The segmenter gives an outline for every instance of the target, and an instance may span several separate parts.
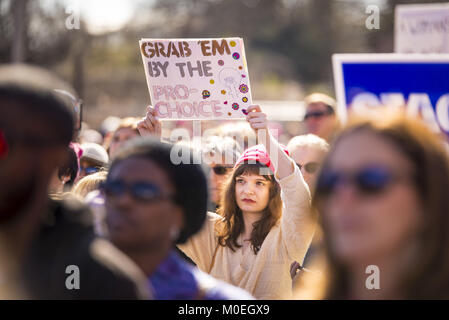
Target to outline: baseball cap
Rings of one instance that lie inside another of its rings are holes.
[[[85,143],[81,145],[82,153],[81,159],[86,159],[100,163],[101,165],[105,165],[109,162],[109,158],[107,153],[105,149],[100,145],[95,143]]]

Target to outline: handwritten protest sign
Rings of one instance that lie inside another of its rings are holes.
[[[338,111],[340,118],[345,121],[349,109],[355,113],[369,114],[370,110],[379,106],[386,106],[390,108],[404,108],[408,115],[421,117],[435,132],[444,133],[449,139],[449,76],[449,54],[333,54],[334,77],[338,103]]]
[[[449,53],[449,4],[417,4],[415,5],[400,5],[395,7],[395,52],[400,53]]]
[[[246,108],[252,104],[250,85],[245,55],[243,39],[239,38],[223,38],[219,39],[141,39],[139,43],[152,104],[161,120],[215,120],[220,119],[222,120],[244,118],[247,113]]]

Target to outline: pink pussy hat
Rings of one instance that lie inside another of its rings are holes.
[[[234,167],[235,168],[243,162],[251,160],[256,161],[268,167],[274,174],[275,170],[275,169],[269,156],[264,145],[260,144],[246,149],[237,161]],[[289,153],[285,146],[280,144],[281,147],[288,156],[290,154]]]

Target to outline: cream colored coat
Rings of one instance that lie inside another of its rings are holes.
[[[283,208],[281,220],[270,231],[264,241],[257,256],[250,247],[243,252],[241,247],[234,252],[228,247],[218,246],[217,238],[214,227],[215,221],[222,217],[214,213],[209,212],[205,224],[200,232],[195,235],[186,243],[178,247],[195,262],[200,269],[217,278],[244,289],[258,299],[287,299],[291,298],[292,283],[289,271],[291,263],[295,260],[302,264],[303,260],[312,240],[315,228],[315,224],[311,214],[311,199],[310,192],[296,164],[293,174],[278,181],[281,187],[281,197],[283,201]],[[211,266],[215,250],[217,249],[213,265]]]

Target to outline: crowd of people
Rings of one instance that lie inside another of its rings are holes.
[[[0,276],[0,299],[209,299],[449,299],[449,221],[446,202],[449,197],[449,159],[446,139],[432,133],[420,119],[411,118],[400,112],[380,108],[377,116],[353,116],[345,125],[339,120],[334,99],[322,93],[313,93],[305,98],[306,110],[304,121],[307,132],[282,145],[270,131],[270,122],[259,105],[249,106],[245,123],[219,125],[199,144],[183,141],[163,141],[161,134],[163,126],[153,106],[148,106],[143,117],[107,118],[98,131],[87,127],[76,128],[72,100],[60,94],[61,80],[44,69],[22,65],[0,66]],[[368,270],[378,270],[377,286],[367,286]]]

